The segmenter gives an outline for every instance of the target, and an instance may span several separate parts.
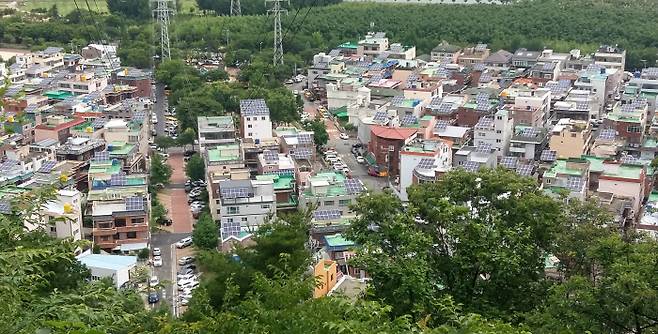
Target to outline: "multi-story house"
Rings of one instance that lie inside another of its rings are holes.
[[[543,175],[542,188],[549,194],[558,196],[561,193],[565,193],[574,198],[585,200],[587,193],[589,182],[589,174],[590,164],[589,160],[578,158],[560,159],[556,160],[548,170]]]
[[[56,152],[57,160],[60,161],[66,160],[83,161],[88,161],[92,158],[96,152],[100,152],[105,150],[106,144],[104,140],[79,137],[76,138],[70,137],[67,142],[57,148]]]
[[[202,151],[207,148],[211,148],[218,145],[236,143],[236,131],[232,116],[198,116],[197,121],[198,127],[199,145]]]
[[[595,93],[587,90],[579,90],[573,89],[560,101],[555,101],[553,105],[553,117],[558,119],[567,118],[586,121],[597,120],[601,119],[602,106]]]
[[[389,41],[384,32],[369,32],[363,40],[358,41],[358,45],[357,54],[364,55],[377,56],[383,52],[389,50]]]
[[[302,210],[314,204],[317,210],[338,210],[340,215],[348,214],[349,210],[349,205],[353,203],[360,194],[366,190],[361,180],[355,178],[349,179],[339,172],[329,171],[322,171],[310,177],[307,186],[299,190],[299,205]]]
[[[588,153],[593,143],[591,124],[587,121],[566,119],[560,119],[556,125],[552,129],[549,140],[549,144],[550,150],[555,151],[558,158],[578,158]]]
[[[474,128],[474,145],[479,146],[479,145],[488,144],[492,146],[498,156],[502,156],[506,155],[513,132],[513,121],[510,110],[500,109],[492,116],[485,116],[481,118]]]
[[[452,144],[450,141],[438,139],[439,140],[416,140],[404,146],[400,153],[400,170],[398,195],[402,201],[408,201],[407,188],[412,185],[428,182],[434,182],[444,173],[450,170],[452,166]]]
[[[456,62],[460,65],[470,67],[474,65],[480,63],[484,63],[484,61],[490,54],[490,50],[486,44],[477,44],[476,46],[463,49]]]
[[[417,134],[417,129],[411,128],[394,128],[378,126],[371,126],[371,130],[370,141],[368,147],[369,152],[374,156],[374,160],[381,170],[387,170],[390,175],[399,175],[399,162],[400,152],[403,146],[415,139]]]
[[[337,109],[343,107],[351,108],[358,106],[368,106],[371,101],[371,90],[365,86],[366,82],[353,78],[344,78],[346,79],[339,80],[335,83],[330,83],[326,85],[327,106],[331,110]]]
[[[296,182],[294,173],[285,173],[273,173],[262,175],[256,175],[255,179],[258,181],[272,181],[276,208],[277,212],[280,212],[284,210],[296,210],[298,202],[296,190]]]
[[[487,144],[476,146],[465,146],[461,148],[454,154],[452,164],[456,168],[462,168],[468,171],[475,171],[481,168],[496,168],[497,164],[497,156],[492,146]]]
[[[620,137],[626,139],[628,148],[632,150],[638,150],[644,140],[645,133],[645,129],[647,125],[648,111],[648,105],[646,101],[640,100],[635,100],[633,102],[621,105],[617,104],[612,111],[605,116],[603,124],[604,128],[609,128],[615,130]]]
[[[151,82],[152,78],[152,74],[151,72],[135,68],[124,68],[123,70],[115,72],[113,75],[114,83],[120,85],[126,85],[132,87],[136,87],[137,89],[135,96],[145,98],[151,98],[153,93],[152,90],[152,86]]]
[[[446,61],[449,63],[457,63],[458,58],[461,54],[461,48],[458,46],[450,44],[445,40],[440,43],[434,48],[432,49],[430,57],[431,61],[437,62]]]
[[[580,72],[579,78],[574,83],[574,88],[580,90],[585,90],[590,92],[596,96],[601,105],[611,101],[617,95],[622,83],[623,74],[623,70],[606,68],[601,65],[595,64],[589,66],[584,70]]]
[[[517,67],[528,68],[533,66],[541,55],[541,52],[537,51],[530,51],[524,48],[521,48],[516,50],[512,57],[512,66]]]
[[[107,77],[102,76],[98,76],[93,72],[85,72],[87,73],[76,74],[68,76],[66,79],[62,80],[58,83],[58,90],[69,93],[73,95],[84,95],[102,91],[108,86]]]
[[[93,224],[92,234],[95,245],[108,252],[116,251],[127,252],[137,251],[149,247],[149,221],[150,203],[148,195],[142,196],[127,197],[123,199],[98,201],[93,201],[91,205],[91,216]],[[126,177],[118,174],[111,177],[114,179],[113,183],[118,184],[122,183],[121,178]]]
[[[627,85],[624,87],[624,91],[621,97],[622,101],[627,103],[640,98],[647,99],[650,111],[655,111],[656,107],[656,97],[658,94],[658,67],[650,67],[642,70],[641,74],[639,78],[635,77],[631,78]]]
[[[484,60],[484,65],[488,67],[497,68],[507,68],[511,65],[512,61],[513,54],[505,50],[500,50],[491,54]]]
[[[521,125],[535,127],[546,127],[550,113],[551,99],[550,89],[536,89],[538,90],[524,91],[519,93],[514,100],[512,111],[515,126]]]
[[[302,130],[292,127],[277,127],[274,131],[275,136],[279,138],[280,152],[297,159],[304,159],[315,160],[315,151],[314,133],[311,131]]]
[[[53,115],[47,117],[44,123],[40,124],[35,127],[35,141],[41,141],[47,139],[53,139],[63,144],[71,137],[71,128],[86,122],[83,118],[72,118],[64,116],[57,116]]]
[[[33,65],[43,66],[48,68],[48,70],[58,70],[64,66],[64,60],[63,62],[64,54],[64,49],[59,47],[49,47],[42,51],[34,52],[31,60]]]
[[[625,65],[626,50],[621,49],[617,45],[613,46],[607,45],[601,45],[594,55],[594,63],[600,65],[608,69],[615,69],[620,71],[624,71]]]
[[[250,138],[257,142],[264,139],[272,138],[272,122],[270,118],[270,111],[266,104],[264,99],[248,99],[240,101],[241,125],[241,132],[244,138]]]
[[[219,182],[216,196],[213,196],[219,208],[218,209],[222,240],[226,239],[230,236],[237,236],[245,232],[250,233],[258,229],[258,227],[276,216],[276,205],[272,180],[247,180],[223,180]]]
[[[511,140],[509,150],[509,155],[512,156],[517,157],[531,161],[539,159],[543,150],[544,150],[547,144],[547,132],[545,128],[530,127],[524,126],[516,126],[514,130],[515,132]]]

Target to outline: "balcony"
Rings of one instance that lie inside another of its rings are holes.
[[[148,225],[146,224],[143,224],[139,225],[129,225],[121,227],[116,227],[117,232],[124,232],[122,233],[129,232],[144,232],[148,231]]]
[[[92,234],[96,237],[105,236],[109,236],[113,235],[117,233],[117,228],[93,228],[92,230]]]

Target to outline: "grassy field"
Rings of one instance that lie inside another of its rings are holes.
[[[22,4],[20,8],[28,11],[37,8],[50,8],[56,3],[60,15],[65,15],[76,9],[75,4],[73,0],[22,0]],[[107,5],[105,0],[88,0],[90,8],[95,11],[99,10],[101,12],[107,12]],[[186,13],[190,12],[190,8],[197,8],[195,0],[178,0],[182,2],[182,11]],[[86,9],[86,5],[85,0],[77,0],[78,6],[82,9]]]

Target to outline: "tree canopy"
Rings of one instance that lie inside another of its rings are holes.
[[[193,235],[193,240],[194,244],[198,249],[209,250],[216,250],[218,243],[218,239],[219,229],[217,225],[212,218],[208,213],[202,213],[194,228]]]
[[[190,180],[205,180],[205,163],[202,157],[197,153],[192,155],[186,164],[185,169],[186,174]]]

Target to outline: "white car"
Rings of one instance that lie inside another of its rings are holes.
[[[176,243],[176,247],[179,248],[184,248],[191,245],[192,243],[192,239],[191,237],[187,237],[183,239]]]
[[[153,248],[152,252],[153,254],[153,256],[161,256],[161,249],[159,248]]]
[[[149,286],[153,287],[156,286],[160,283],[158,277],[156,276],[152,276],[149,281]]]
[[[195,260],[196,259],[192,256],[186,256],[182,257],[178,260],[178,264],[182,266],[188,264],[193,263]]]
[[[183,275],[179,274],[178,273],[177,278],[179,282],[181,281],[198,280],[198,276],[194,274],[185,274]]]
[[[153,266],[156,267],[161,267],[163,264],[162,257],[160,256],[154,256],[153,261]]]
[[[339,138],[345,140],[349,139],[349,135],[348,135],[345,133],[340,133]]]
[[[365,158],[362,156],[358,156],[356,159],[357,163],[360,163],[361,164],[365,163]]]
[[[195,280],[190,280],[188,281],[183,281],[178,283],[178,290],[193,289],[199,286],[199,282]]]
[[[181,306],[186,306],[188,305],[190,300],[187,298],[181,298],[180,303]]]

